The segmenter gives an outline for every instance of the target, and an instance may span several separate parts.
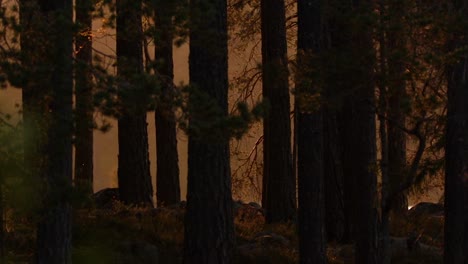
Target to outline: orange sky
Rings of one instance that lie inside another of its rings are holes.
[[[98,131],[94,131],[94,173],[95,177],[94,184],[94,190],[96,191],[109,187],[117,187],[117,150],[118,152],[116,121],[108,118],[113,127],[109,132],[105,133]],[[93,29],[95,37],[93,47],[103,53],[115,55],[115,31],[102,29],[100,20],[96,20],[93,25]],[[188,83],[188,44],[174,48],[174,57],[175,83]],[[178,143],[182,199],[185,199],[186,194],[187,162],[187,137],[183,133],[179,131],[178,136]],[[9,88],[5,90],[0,90],[0,112],[15,113],[15,104],[21,104],[21,90]],[[242,51],[230,49],[229,60],[230,69],[229,74],[231,78],[238,76],[241,69],[245,66],[250,50],[244,50]],[[151,174],[155,185],[156,159],[155,155],[156,151],[154,117],[154,112],[148,113],[148,125],[149,147],[151,166]],[[261,134],[260,126],[258,124],[240,143],[236,142],[232,145],[240,146],[239,151],[246,153],[250,152],[257,139]],[[420,200],[430,200],[435,201],[442,195],[440,190],[417,198],[413,196],[410,200],[410,205]],[[232,159],[232,169],[234,170],[239,164],[238,160]],[[249,197],[242,197],[246,200],[253,200],[255,196],[249,194]],[[236,92],[231,89],[230,94],[231,99],[235,97]],[[261,63],[258,58],[254,63]],[[150,52],[154,49],[150,47]]]

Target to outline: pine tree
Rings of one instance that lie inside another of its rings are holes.
[[[117,18],[117,63],[120,101],[121,103],[118,121],[118,141],[119,145],[118,168],[118,179],[120,200],[128,204],[132,204],[140,206],[152,206],[152,185],[151,180],[148,147],[148,140],[146,116],[147,106],[147,96],[143,79],[142,26],[141,15],[142,17],[142,2],[130,0],[117,0],[116,4]]]
[[[262,58],[262,72],[263,98],[269,105],[268,113],[264,119],[263,126],[264,133],[263,150],[264,165],[263,178],[262,204],[266,211],[266,223],[292,220],[295,215],[296,201],[295,179],[292,167],[290,109],[290,102],[288,76],[288,66],[285,21],[285,5],[284,0],[261,0]]]
[[[158,205],[170,205],[180,202],[180,194],[179,171],[175,114],[173,108],[174,93],[175,93],[173,65],[173,42],[174,26],[172,21],[175,9],[175,3],[166,1],[156,1],[155,11],[156,33],[155,47],[156,65],[156,69],[162,89],[161,90],[161,97],[155,113],[157,152],[156,192]]]
[[[447,111],[447,126],[445,144],[445,158],[446,162],[445,173],[445,210],[444,263],[459,264],[468,263],[468,126],[468,84],[467,80],[468,72],[466,65],[468,62],[466,51],[462,48],[467,44],[465,37],[468,36],[468,30],[466,27],[466,15],[468,11],[468,1],[451,1],[452,12],[449,14],[454,18],[452,28],[448,41],[449,51],[454,52],[454,62],[448,65],[446,70],[448,82],[447,89],[448,94]]]
[[[185,219],[185,236],[183,258],[183,264],[196,263],[217,264],[230,263],[234,236],[234,228],[233,224],[230,167],[229,137],[223,132],[223,128],[218,126],[218,121],[226,119],[228,112],[228,87],[227,28],[227,5],[226,0],[191,0],[190,5],[190,45],[189,68],[191,91],[189,98],[189,116],[188,174],[187,207]]]
[[[315,264],[326,263],[325,214],[324,181],[323,138],[323,108],[321,104],[321,92],[314,74],[314,67],[318,62],[312,58],[319,56],[324,47],[323,36],[323,20],[324,1],[303,0],[298,2],[298,64],[300,68],[297,73],[296,100],[298,135],[297,145],[298,153],[298,192],[299,248],[300,264]]]
[[[39,1],[20,1],[21,23],[23,28],[21,41],[22,63],[27,75],[23,88],[23,97],[25,133],[25,162],[32,169],[28,172],[33,176],[41,178],[42,204],[37,230],[37,240],[36,263],[60,264],[71,263],[71,212],[67,195],[71,188],[72,172],[72,93],[73,89],[72,70],[73,35],[72,28],[72,1],[67,0]]]
[[[75,126],[75,183],[87,192],[92,193],[93,189],[93,115],[92,74],[90,69],[92,62],[92,39],[91,35],[92,23],[92,19],[91,12],[93,8],[93,2],[90,0],[77,0],[75,6],[76,18],[76,22],[80,30],[78,34],[75,38],[76,61],[75,74],[75,97],[76,103]]]

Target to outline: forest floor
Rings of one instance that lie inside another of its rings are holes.
[[[172,207],[152,209],[137,209],[127,207],[118,202],[114,202],[106,209],[85,209],[75,210],[73,221],[73,264],[102,264],[159,263],[167,264],[182,262],[184,203]],[[236,247],[233,263],[251,264],[279,264],[298,263],[298,242],[295,224],[265,225],[261,208],[256,203],[246,204],[236,201],[235,206]],[[392,263],[442,263],[443,217],[439,213],[428,213],[409,214],[405,219],[392,220]],[[7,263],[31,263],[34,245],[34,236],[30,219],[16,219],[7,229],[6,240]],[[328,259],[330,264],[353,263],[353,246],[330,243],[327,251]]]

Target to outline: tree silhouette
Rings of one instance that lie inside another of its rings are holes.
[[[129,204],[152,206],[152,188],[149,163],[148,140],[146,116],[147,106],[147,93],[143,78],[142,31],[142,1],[120,0],[116,1],[117,21],[117,61],[119,88],[119,92],[121,107],[118,119],[118,141],[119,145],[118,168],[119,196],[122,201]]]
[[[263,143],[263,156],[264,160],[263,177],[262,204],[266,211],[266,223],[293,220],[295,213],[296,201],[295,180],[292,167],[290,111],[287,53],[285,19],[285,4],[283,0],[261,0],[262,58],[262,73],[263,97],[269,106],[266,116],[263,121],[264,138]]]
[[[225,128],[218,125],[228,115],[228,71],[227,48],[227,13],[226,0],[195,0],[190,2],[190,45],[189,68],[191,91],[189,95],[189,133],[187,207],[185,219],[185,235],[183,259],[183,263],[205,263],[209,264],[230,263],[234,236],[234,230],[232,214],[232,207],[229,147],[229,135],[223,132]]]

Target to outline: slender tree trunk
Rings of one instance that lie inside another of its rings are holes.
[[[88,193],[93,193],[93,126],[94,128],[93,113],[92,77],[91,68],[92,63],[92,39],[91,35],[92,25],[92,21],[91,12],[93,8],[93,4],[92,0],[77,0],[75,5],[76,21],[80,29],[79,33],[75,39],[76,60],[77,60],[75,71],[75,98],[76,102],[75,125],[75,184]]]
[[[405,0],[389,0],[388,10],[389,24],[387,33],[388,43],[388,82],[389,92],[388,96],[389,100],[388,115],[388,150],[388,169],[390,184],[392,190],[398,189],[403,181],[405,181],[406,169],[406,133],[400,128],[405,126],[405,112],[404,103],[406,94],[405,66],[404,61],[406,54],[406,35],[404,31],[403,17],[406,11],[405,4]],[[406,193],[399,193],[392,205],[392,211],[398,215],[402,216],[406,213],[408,206],[408,202]]]
[[[324,182],[325,204],[326,233],[328,241],[334,241],[341,242],[343,239],[345,227],[344,201],[343,190],[343,170],[340,145],[336,107],[330,106],[327,99],[332,97],[328,91],[324,91],[325,103],[323,112],[323,117],[324,163]]]
[[[227,116],[228,110],[227,9],[226,0],[191,0],[190,5],[190,15],[191,19],[190,40],[189,72],[192,89],[189,101],[190,114],[189,129],[195,131],[200,127],[210,126],[212,129],[202,130],[207,133],[197,133],[189,134],[187,208],[185,219],[185,236],[183,258],[183,263],[187,264],[191,263],[222,264],[231,262],[231,254],[234,238],[234,228],[233,223],[229,147],[229,138],[218,130],[216,121]],[[204,105],[208,103],[211,110],[215,107],[216,111],[207,111]],[[205,99],[201,103],[199,96]]]
[[[322,120],[323,110],[320,99],[316,101],[312,98],[321,98],[321,90],[314,78],[314,65],[318,62],[313,60],[313,56],[319,56],[323,48],[323,19],[324,1],[300,0],[298,4],[298,64],[302,68],[297,71],[297,90],[296,98],[298,121],[298,139],[297,143],[298,153],[298,187],[299,206],[298,210],[299,230],[299,248],[300,264],[315,264],[326,263],[325,215],[323,150],[323,124]]]
[[[343,171],[343,184],[344,206],[345,224],[343,242],[348,243],[354,241],[356,232],[355,221],[357,212],[355,209],[357,202],[356,196],[358,186],[355,179],[358,177],[353,169],[355,162],[353,152],[355,148],[354,144],[355,135],[353,129],[355,123],[354,119],[356,115],[355,111],[350,103],[348,98],[344,98],[343,106],[340,112],[340,133],[342,149]]]
[[[343,143],[340,126],[343,123],[339,117],[341,105],[341,95],[343,87],[334,82],[342,78],[337,78],[336,73],[328,70],[322,72],[323,84],[322,94],[323,110],[323,138],[324,144],[323,148],[324,172],[325,213],[326,238],[330,241],[344,242],[346,234],[347,221],[345,207],[345,189],[344,180]],[[338,52],[337,46],[344,44],[339,39],[342,28],[337,21],[333,21],[331,17],[324,17],[322,23],[325,29],[323,33],[322,42],[326,39],[328,40],[324,47],[327,51],[322,54],[321,65],[321,69],[336,69],[336,60],[327,56],[334,56],[343,52]],[[326,10],[331,11],[334,7],[330,2],[326,2]],[[340,27],[339,31],[335,30]]]
[[[172,20],[174,8],[173,3],[165,1],[158,1],[155,12],[155,19],[157,32],[155,41],[156,67],[157,74],[161,85],[161,99],[156,109],[155,118],[156,125],[157,159],[156,192],[158,206],[174,204],[180,202],[180,192],[179,173],[178,156],[176,132],[176,122],[173,107],[174,91],[175,87],[173,83],[174,74],[173,71],[173,27]]]
[[[385,0],[378,1],[380,13],[379,14],[379,21],[380,27],[378,31],[379,41],[379,59],[380,79],[378,83],[379,93],[378,112],[380,113],[379,118],[379,129],[381,156],[380,164],[381,176],[381,186],[380,190],[381,196],[380,224],[379,253],[379,260],[381,264],[390,264],[391,259],[390,240],[390,233],[389,212],[387,209],[388,197],[390,193],[389,174],[388,161],[389,161],[387,120],[388,106],[387,102],[388,98],[387,86],[388,84],[388,67],[387,63],[388,59],[387,50],[387,41],[386,37],[387,33],[386,21],[387,13]]]
[[[355,217],[356,238],[355,263],[366,264],[378,263],[378,236],[377,186],[376,142],[375,101],[375,82],[374,73],[375,57],[372,37],[373,25],[364,18],[370,16],[373,10],[372,1],[355,1],[354,5],[355,19],[353,28],[352,49],[352,56],[356,58],[351,77],[355,80],[352,98],[349,98],[352,108],[355,112],[354,123],[352,127],[354,139],[353,138],[354,147],[352,151],[354,163],[352,167],[352,175],[356,176],[355,181],[359,189],[356,194],[357,203],[355,205],[359,210]]]
[[[141,79],[143,71],[142,44],[142,25],[141,16],[142,8],[140,0],[117,0],[116,4],[117,8],[117,62],[119,82],[119,93],[122,107],[120,115],[118,119],[118,139],[119,145],[118,168],[119,196],[121,200],[126,203],[141,206],[152,206],[152,188],[150,170],[148,147],[148,140],[146,116],[147,94]]]
[[[326,76],[326,80],[327,86],[325,92],[327,106],[325,108],[327,115],[325,122],[336,120],[336,127],[334,128],[332,123],[325,125],[325,129],[336,129],[337,135],[334,139],[332,134],[325,133],[325,143],[329,146],[325,150],[325,159],[328,165],[332,158],[329,154],[333,153],[331,147],[336,143],[336,149],[337,159],[341,162],[334,162],[341,165],[341,170],[337,167],[335,173],[336,179],[333,183],[333,176],[330,172],[330,166],[325,167],[327,185],[326,183],[327,207],[330,203],[329,196],[340,194],[331,192],[338,189],[340,183],[342,187],[343,227],[342,242],[347,243],[353,242],[355,233],[356,206],[357,202],[356,196],[358,187],[355,180],[358,176],[354,172],[353,167],[355,164],[353,152],[355,148],[354,144],[356,138],[354,129],[356,114],[351,100],[355,82],[354,79],[355,75],[349,70],[357,66],[349,66],[356,61],[350,61],[350,57],[354,58],[352,48],[349,42],[353,37],[350,22],[347,18],[352,17],[354,11],[352,1],[341,0],[328,2],[328,6],[329,12],[337,15],[327,17],[328,34],[330,41],[328,54],[327,58],[323,60]]]
[[[261,0],[262,53],[263,73],[262,79],[263,83],[263,97],[269,104],[269,110],[267,115],[264,119],[264,162],[263,185],[262,204],[266,211],[266,223],[292,220],[295,214],[296,200],[295,178],[292,169],[291,144],[290,103],[288,77],[288,67],[285,22],[285,7],[284,0]]]
[[[448,88],[447,124],[445,154],[446,165],[445,172],[445,212],[444,263],[449,264],[464,264],[468,263],[468,71],[467,67],[468,61],[468,56],[465,52],[460,54],[457,62],[447,67]],[[453,32],[448,44],[450,53],[451,52],[466,46],[466,36],[468,36],[468,30],[464,27],[459,27],[460,31]],[[455,23],[464,23],[466,20],[466,15],[468,8],[468,1],[452,1],[453,14]]]

